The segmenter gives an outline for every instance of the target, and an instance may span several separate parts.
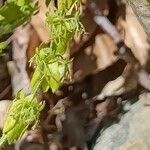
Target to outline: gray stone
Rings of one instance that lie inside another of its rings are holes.
[[[138,103],[133,104],[130,111],[124,115],[118,124],[115,124],[111,126],[105,130],[101,132],[99,138],[98,138],[94,147],[93,150],[149,150],[150,148],[150,106],[145,106],[143,102],[141,101],[136,102]]]

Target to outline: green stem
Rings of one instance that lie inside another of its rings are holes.
[[[1,150],[5,143],[6,143],[7,139],[5,134],[3,134],[3,135],[0,139],[0,150]]]

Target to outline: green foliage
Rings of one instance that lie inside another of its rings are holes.
[[[3,41],[5,42],[1,42],[0,45],[0,50],[2,50],[6,48],[8,44],[7,45],[7,41]]]
[[[69,63],[70,62],[68,58],[64,59],[61,55],[55,55],[55,52],[52,51],[50,54],[50,48],[42,48],[40,46],[38,50],[37,48],[37,51],[33,59],[36,65],[36,68],[31,81],[31,86],[34,94],[38,89],[40,87],[45,93],[50,87],[54,93],[59,87],[61,82],[62,83],[64,81],[65,77],[69,77],[69,71],[68,67]]]
[[[19,91],[16,97],[11,105],[9,109],[9,112],[6,120],[5,123],[3,130],[3,139],[6,139],[10,145],[10,143],[11,143],[15,140],[21,137],[30,125],[34,123],[38,118],[42,109],[44,108],[44,103],[39,103],[33,94],[31,94],[26,96],[22,91]],[[0,142],[2,145],[3,143]]]
[[[79,4],[79,0],[74,1],[72,0],[66,0],[62,1],[58,1],[58,5],[59,7],[55,11],[51,11],[47,14],[47,18],[46,23],[48,27],[51,36],[50,45],[48,48],[42,47],[42,46],[38,48],[36,53],[32,60],[32,61],[35,65],[35,72],[33,75],[31,82],[31,86],[33,90],[34,91],[38,91],[36,90],[40,87],[45,91],[46,91],[50,88],[54,92],[56,91],[66,78],[70,78],[69,73],[69,57],[68,59],[69,53],[66,58],[65,54],[70,42],[73,38],[75,34],[81,33],[85,30],[84,29],[79,19],[80,13],[78,9]]]
[[[25,22],[29,20],[32,14],[36,12],[34,11],[37,10],[37,3],[34,2],[30,0],[8,0],[0,9],[0,35],[6,34],[13,31],[14,29]]]
[[[0,146],[7,141],[9,144],[16,140],[22,136],[29,126],[34,124],[38,118],[41,110],[43,109],[44,105],[38,102],[36,98],[36,94],[40,88],[45,92],[51,89],[54,93],[64,81],[65,79],[70,78],[69,65],[70,63],[68,49],[69,45],[75,34],[77,35],[85,30],[79,20],[80,14],[79,10],[79,6],[80,0],[58,0],[58,7],[55,11],[51,11],[47,13],[46,25],[48,26],[50,35],[50,42],[47,47],[47,45],[41,44],[36,50],[35,56],[31,59],[31,63],[35,66],[35,71],[32,77],[31,82],[31,94],[25,95],[22,91],[18,92],[17,96],[10,107],[3,131],[3,135],[0,141]],[[0,33],[3,34],[10,32],[16,27],[29,19],[31,15],[35,12],[36,8],[36,4],[30,0],[9,0],[0,10]],[[1,43],[1,49],[5,47],[5,43]],[[47,6],[50,1],[46,0]]]
[[[58,6],[58,13],[62,15],[68,15],[73,13],[73,11],[78,11],[78,7],[80,2],[80,0],[63,0],[65,1],[61,0],[63,1],[59,1]]]
[[[6,53],[4,51],[10,43],[12,38],[13,37],[9,37],[6,41],[0,42],[0,56],[2,56]]]
[[[4,53],[4,51],[3,51],[8,45],[7,41],[3,41],[5,42],[1,42],[0,45],[0,55],[1,57]]]

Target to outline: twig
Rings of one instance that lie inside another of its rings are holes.
[[[89,5],[88,6],[91,11],[93,14],[93,18],[94,20],[97,24],[98,25],[109,35],[110,35],[110,36],[117,45],[122,42],[123,42],[123,41],[119,33],[116,28],[109,20],[106,16],[103,16],[99,9],[97,7],[95,2],[91,0],[87,1],[89,2]]]

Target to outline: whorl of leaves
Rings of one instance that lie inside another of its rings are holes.
[[[46,48],[42,46],[38,48],[35,55],[32,60],[36,67],[31,82],[31,86],[33,90],[33,91],[37,91],[39,87],[43,89],[43,91],[48,91],[46,90],[51,89],[53,93],[54,92],[58,89],[60,85],[66,78],[70,77],[69,72],[69,62],[68,55],[65,56],[67,48],[68,48],[70,42],[73,38],[75,34],[79,34],[78,33],[83,31],[83,27],[80,21],[79,16],[80,18],[79,5],[80,1],[78,0],[59,0],[57,6],[59,7],[54,10],[47,13],[47,17],[46,24],[48,27],[50,35],[50,46]]]

